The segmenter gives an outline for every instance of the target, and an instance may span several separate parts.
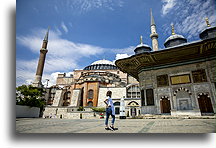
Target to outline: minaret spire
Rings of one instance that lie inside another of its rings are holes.
[[[175,35],[174,24],[171,24],[172,31],[172,35]]]
[[[209,22],[208,17],[205,18],[205,20],[208,28],[209,27],[211,26]]]
[[[44,38],[45,39],[43,40],[48,42],[48,38],[49,32],[50,27],[48,27],[48,29]]]
[[[140,44],[143,44],[143,38],[141,34],[140,39]]]
[[[150,28],[151,26],[151,32],[150,37],[152,40],[152,45],[153,51],[157,51],[158,49],[158,42],[157,38],[158,40],[158,35],[156,31],[156,26],[152,12],[152,9],[150,9],[151,24]]]
[[[45,62],[46,54],[48,52],[47,48],[48,42],[49,26],[48,29],[48,31],[47,31],[43,41],[42,48],[40,50],[40,55],[37,67],[35,79],[32,85],[35,87],[43,87],[41,80],[42,80],[43,71]]]
[[[151,26],[154,25],[155,25],[154,17],[153,16],[152,12],[152,8],[150,8],[151,21]]]

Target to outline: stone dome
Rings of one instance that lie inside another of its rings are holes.
[[[201,32],[199,36],[201,37],[199,38],[203,40],[207,39],[216,38],[216,27],[215,26],[211,27],[211,23],[210,25],[209,20],[208,18],[205,18],[206,23],[207,27],[208,28],[206,28]]]
[[[103,59],[104,60],[99,60],[94,62],[88,66],[85,67],[84,70],[107,70],[118,69],[112,61],[107,60]]]
[[[149,48],[151,47],[146,44],[140,43],[142,44],[137,45],[136,48],[144,47],[145,48]]]
[[[216,38],[216,27],[215,26],[211,27],[205,28],[206,29],[202,31],[199,35],[200,39],[205,40],[205,39]]]
[[[114,65],[114,66],[116,65],[112,62],[108,60],[102,59],[104,60],[99,60],[92,63],[91,65],[103,64]]]
[[[164,45],[166,48],[169,47],[180,45],[180,44],[188,42],[187,41],[186,37],[185,39],[184,36],[178,34],[174,34],[172,35],[165,40]]]
[[[134,49],[135,54],[145,53],[146,52],[150,52],[152,50],[150,46],[146,45],[147,44],[140,43],[140,44],[136,46],[135,51]]]
[[[182,36],[183,35],[175,34],[174,27],[174,26],[175,25],[171,24],[172,30],[172,35],[167,38],[164,43],[164,46],[167,48],[179,45],[185,43],[187,43],[187,39]]]
[[[165,40],[165,42],[167,42],[174,39],[179,39],[180,38],[185,39],[182,35],[176,34],[174,35],[172,35]]]

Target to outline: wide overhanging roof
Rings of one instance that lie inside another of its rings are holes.
[[[115,62],[116,66],[122,71],[132,76],[138,80],[138,74],[143,70],[147,70],[160,68],[169,67],[173,65],[178,65],[186,63],[193,63],[197,61],[204,60],[208,60],[216,57],[216,39],[209,39],[207,40],[202,40],[195,42],[188,43],[176,46],[170,48],[166,48],[162,50],[153,52],[138,54],[124,59],[120,59]]]

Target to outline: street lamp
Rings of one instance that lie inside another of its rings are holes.
[[[49,101],[49,93],[47,92],[48,84],[49,79],[46,79],[47,83],[46,85],[45,92],[46,93],[45,96],[46,94],[45,99],[46,101]],[[46,99],[46,98],[47,98],[48,99]]]
[[[47,82],[46,89],[48,86],[49,79],[46,79]]]

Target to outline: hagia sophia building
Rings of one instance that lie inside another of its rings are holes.
[[[45,97],[47,104],[44,111],[44,116],[48,116],[53,115],[57,118],[79,118],[82,112],[82,118],[93,118],[98,115],[92,112],[91,108],[105,108],[104,102],[108,90],[112,91],[112,96],[114,103],[117,118],[121,113],[121,100],[124,99],[124,112],[126,117],[132,117],[149,115],[194,116],[214,115],[216,110],[215,103],[216,71],[215,73],[216,61],[216,26],[212,27],[206,17],[206,28],[199,34],[200,40],[187,43],[187,39],[181,35],[175,33],[174,27],[172,24],[172,35],[168,37],[164,43],[165,48],[158,51],[158,36],[154,19],[152,12],[150,14],[151,18],[150,37],[152,40],[152,48],[148,45],[144,44],[141,36],[140,43],[134,50],[135,54],[130,57],[118,60],[114,63],[108,60],[102,59],[92,63],[81,70],[74,70],[72,75],[68,76],[64,73],[58,75],[56,84],[46,89],[46,93]],[[36,73],[35,80],[32,85],[36,87],[43,87],[41,82],[45,60],[47,52],[48,36],[48,31],[43,41]],[[84,107],[84,111],[80,112],[80,107]]]

